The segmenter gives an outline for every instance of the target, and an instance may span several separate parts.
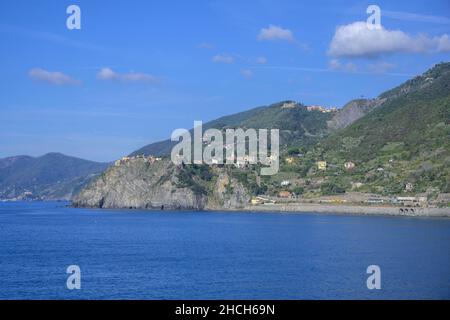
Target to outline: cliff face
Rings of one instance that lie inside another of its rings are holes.
[[[224,209],[237,209],[244,208],[249,202],[251,197],[248,190],[240,183],[235,179],[230,177],[228,173],[224,170],[216,170],[217,177],[213,185],[213,189],[208,198],[207,209],[215,210]]]
[[[134,159],[116,166],[110,166],[105,172],[77,194],[73,199],[73,206],[78,207],[121,208],[178,210],[202,210],[226,208],[226,209],[243,208],[248,202],[250,197],[246,189],[239,183],[230,177],[223,169],[214,168],[209,181],[194,178],[196,186],[202,185],[201,191],[191,186],[186,186],[180,179],[180,174],[184,170],[182,166],[174,166],[168,158],[150,163],[147,159]]]
[[[363,117],[375,108],[381,105],[386,99],[375,99],[371,100],[363,99],[356,99],[358,100],[353,100],[348,103],[341,109],[338,112],[331,120],[326,123],[331,130],[335,130],[347,127],[348,126],[357,120]]]

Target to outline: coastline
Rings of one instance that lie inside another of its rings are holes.
[[[305,203],[290,204],[279,204],[257,205],[246,206],[242,211],[278,212],[289,213],[308,213],[331,214],[369,215],[399,216],[416,217],[450,217],[450,207],[442,208],[417,207],[413,208],[409,207],[381,206],[346,205],[334,205]]]
[[[211,208],[207,208],[200,210],[191,208],[168,210],[169,211],[200,211],[244,212],[266,212],[299,214],[306,213],[326,214],[353,215],[388,216],[421,217],[441,217],[450,218],[450,207],[439,208],[435,207],[408,207],[386,206],[370,206],[358,205],[328,204],[306,203],[278,203],[274,204],[247,205],[241,208],[223,208],[219,207]],[[130,210],[130,208],[123,208],[119,207],[113,208],[105,208],[76,206],[69,200],[27,200],[31,203],[36,202],[68,202],[67,207],[76,208],[104,209],[125,210]],[[158,211],[165,211],[163,210],[144,208],[133,208],[133,210]],[[15,201],[7,201],[3,200],[0,202],[17,202]]]
[[[306,213],[325,214],[372,216],[425,217],[431,217],[450,218],[450,207],[440,208],[422,208],[418,207],[414,208],[410,208],[390,206],[375,206],[353,205],[333,205],[304,203],[289,204],[249,205],[239,208],[226,208],[218,207],[199,209],[192,208],[174,209],[169,209],[165,211],[180,211],[215,212],[234,212],[277,213],[300,214]],[[121,208],[119,207],[113,208],[83,207],[75,206],[71,202],[67,207],[78,208],[104,209],[125,210],[158,211],[162,212],[166,210],[146,208]]]

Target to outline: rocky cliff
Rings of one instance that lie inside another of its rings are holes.
[[[196,175],[196,169],[182,165],[176,166],[168,159],[163,159],[159,161],[150,161],[146,158],[136,158],[110,167],[101,175],[74,197],[72,204],[76,207],[123,208],[144,209],[183,210],[234,209],[243,208],[250,201],[250,195],[243,185],[229,176],[224,168],[207,168],[207,175],[203,171]]]
[[[363,117],[375,108],[381,105],[386,99],[370,99],[372,100],[364,99],[357,99],[349,102],[341,109],[337,112],[331,120],[326,123],[331,130],[335,130],[347,127],[348,126],[357,120]]]

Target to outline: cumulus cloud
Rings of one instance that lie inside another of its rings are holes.
[[[53,72],[49,71],[39,68],[34,68],[29,71],[29,77],[32,79],[36,81],[45,82],[49,84],[56,85],[71,85],[78,84],[81,82],[61,72]]]
[[[104,81],[114,81],[131,82],[154,83],[158,82],[158,79],[154,76],[148,74],[132,72],[128,73],[119,73],[114,71],[110,68],[102,68],[97,74],[97,79]]]
[[[236,61],[235,60],[232,56],[225,54],[217,54],[219,55],[215,55],[212,59],[213,62],[218,63],[232,64]]]
[[[366,22],[359,21],[346,25],[340,26],[337,28],[332,40],[328,51],[329,55],[337,57],[372,57],[399,52],[422,53],[445,52],[450,50],[450,38],[445,34],[439,37],[430,37],[423,34],[416,36],[411,36],[400,30],[389,30],[382,27],[381,29],[368,29]]]
[[[272,25],[271,25],[267,28],[262,28],[257,38],[261,41],[268,40],[266,41],[282,40],[291,42],[294,41],[294,36],[291,30],[282,28],[283,27]]]

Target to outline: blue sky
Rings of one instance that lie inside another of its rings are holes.
[[[304,103],[340,107],[350,100],[361,96],[372,97],[419,74],[440,61],[450,61],[450,5],[448,1],[255,1],[64,1],[42,0],[38,1],[6,0],[0,3],[1,78],[0,113],[0,157],[22,154],[37,155],[55,151],[99,161],[111,161],[148,143],[169,138],[173,129],[192,127],[194,120],[208,121],[221,116],[288,99]],[[371,3],[381,7],[381,29],[371,33],[365,30],[366,9]],[[69,30],[66,26],[66,8],[73,3],[81,8],[81,30]]]

